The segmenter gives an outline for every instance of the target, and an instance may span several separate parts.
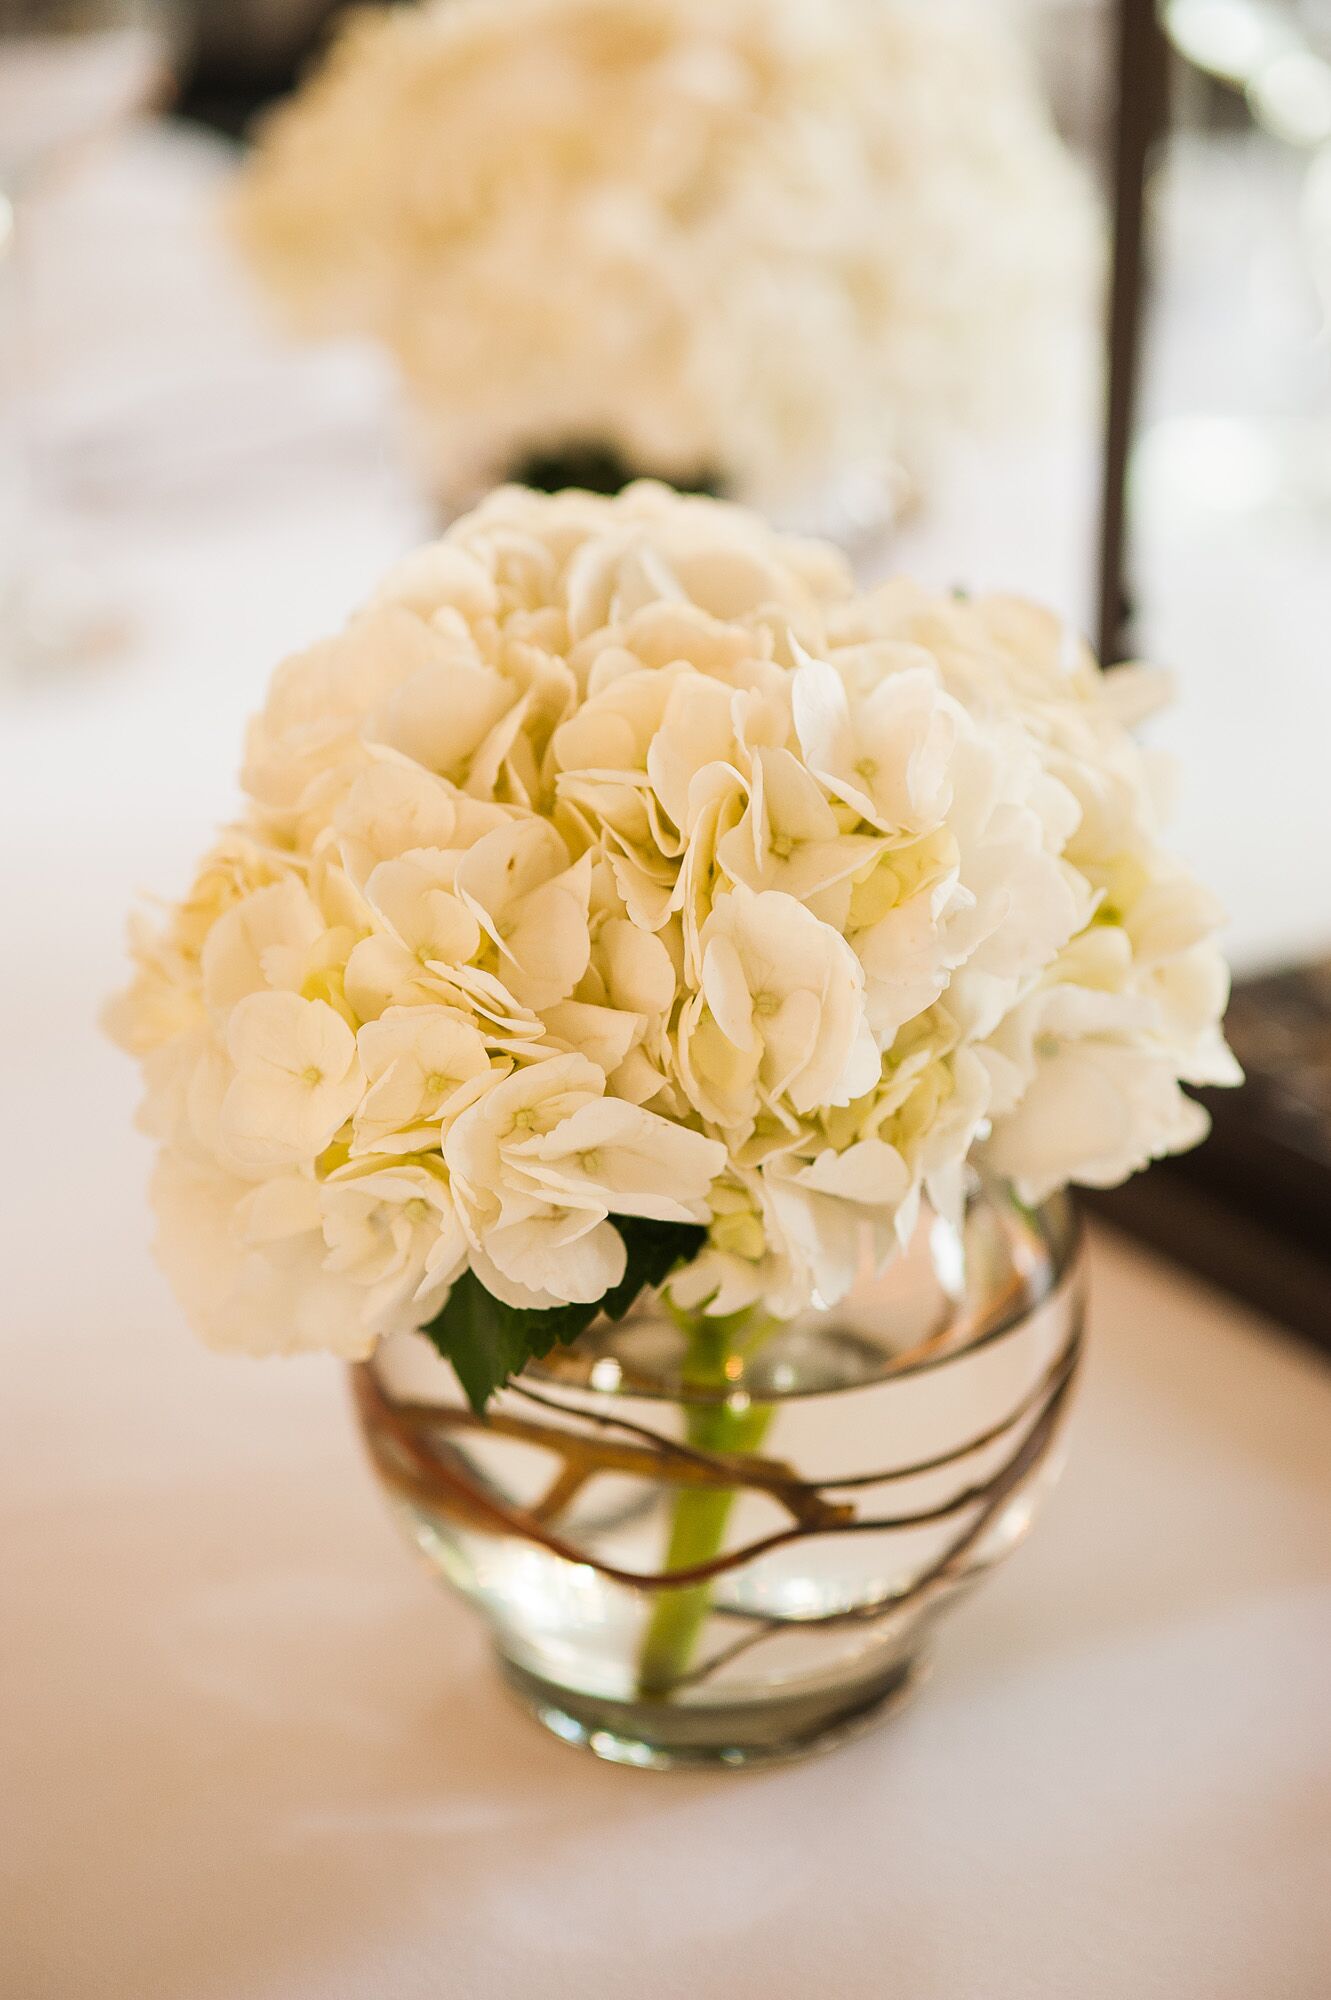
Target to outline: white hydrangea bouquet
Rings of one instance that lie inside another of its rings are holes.
[[[1011,599],[935,598],[900,580],[860,594],[831,549],[783,538],[741,509],[640,483],[615,500],[503,490],[397,568],[343,632],[282,663],[247,740],[244,807],[160,928],[136,931],[137,976],[114,1025],[143,1062],[161,1256],[189,1315],[210,1344],[261,1353],[324,1349],[358,1359],[394,1330],[422,1329],[450,1361],[475,1409],[522,1367],[657,1285],[693,1324],[758,1311],[777,1322],[845,1295],[866,1261],[881,1267],[910,1235],[921,1199],[955,1213],[968,1161],[1012,1182],[1031,1203],[1069,1180],[1104,1185],[1202,1136],[1205,1115],[1179,1086],[1238,1080],[1219,1027],[1227,989],[1212,900],[1160,846],[1158,770],[1125,729],[1155,693],[1142,669],[1104,675],[1054,616]]]
[[[241,247],[300,332],[370,335],[394,356],[417,412],[430,474],[444,495],[479,492],[506,476],[534,484],[622,484],[622,469],[717,488],[791,520],[826,519],[847,487],[888,501],[904,467],[918,485],[945,434],[1047,400],[1074,324],[1086,313],[1099,248],[1092,204],[994,7],[943,0],[431,0],[352,16],[320,69],[270,121],[241,179],[234,216]]]

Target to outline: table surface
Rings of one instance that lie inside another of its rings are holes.
[[[119,977],[123,912],[136,887],[174,887],[230,797],[240,722],[278,653],[336,620],[419,523],[411,497],[384,468],[352,478],[354,439],[341,476],[311,479],[298,507],[280,481],[235,508],[167,506],[116,521],[118,576],[144,621],[131,658],[9,693],[0,723],[0,830],[6,930],[0,1094],[6,1113],[0,1459],[0,1992],[9,2000],[578,2000],[624,1988],[641,2000],[805,2000],[1320,2000],[1331,1980],[1331,1375],[1255,1317],[1112,1238],[1095,1236],[1092,1337],[1067,1474],[1029,1545],[946,1623],[919,1697],[878,1734],[808,1766],[748,1776],[664,1777],[603,1767],[546,1737],[501,1695],[479,1630],[405,1552],[360,1460],[338,1369],[319,1360],[261,1365],[207,1355],[189,1340],[146,1251],[145,1144],[130,1129],[135,1077],[96,1033],[96,1008]]]

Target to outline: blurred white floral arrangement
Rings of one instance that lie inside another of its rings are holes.
[[[1211,897],[1159,845],[1157,769],[1124,728],[1153,692],[1143,669],[1104,675],[1054,616],[1016,600],[937,598],[899,580],[859,595],[833,550],[781,537],[743,510],[640,483],[616,500],[504,490],[398,567],[344,632],[282,663],[247,742],[244,810],[160,928],[138,927],[136,983],[116,1009],[115,1029],[144,1062],[162,1259],[199,1331],[217,1346],[366,1355],[382,1334],[427,1325],[477,1403],[526,1360],[662,1281],[682,1312],[791,1314],[847,1293],[867,1252],[880,1266],[910,1234],[922,1193],[955,1213],[970,1159],[1037,1199],[1069,1179],[1103,1185],[1203,1135],[1206,1117],[1179,1085],[1238,1080],[1218,1026],[1228,990]]]
[[[243,174],[233,213],[241,242],[264,281],[305,333],[372,335],[394,355],[422,423],[431,473],[442,492],[479,491],[545,459],[576,464],[601,451],[630,469],[684,484],[707,482],[784,518],[823,518],[817,498],[847,481],[889,489],[903,464],[917,484],[940,437],[1048,402],[1073,323],[1089,317],[1099,234],[1087,188],[1054,132],[1010,32],[993,7],[942,0],[429,0],[351,17],[322,67],[271,120]]]

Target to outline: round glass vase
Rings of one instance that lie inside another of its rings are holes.
[[[650,1767],[760,1764],[830,1747],[883,1713],[909,1686],[938,1613],[1019,1542],[1058,1469],[1057,1441],[1079,1357],[1084,1299],[1078,1225],[1064,1197],[1031,1211],[1007,1189],[974,1181],[959,1224],[925,1209],[907,1248],[840,1305],[777,1324],[752,1313],[721,1320],[677,1315],[655,1298],[615,1325],[605,1319],[494,1397],[483,1420],[466,1408],[450,1369],[420,1334],[394,1335],[352,1377],[370,1457],[411,1542],[487,1620],[506,1681],[547,1729],[610,1760]]]

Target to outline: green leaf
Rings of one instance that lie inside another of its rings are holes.
[[[481,1415],[490,1396],[532,1359],[544,1357],[557,1344],[570,1344],[602,1313],[621,1320],[645,1287],[657,1287],[677,1264],[691,1260],[702,1247],[706,1232],[702,1226],[628,1217],[610,1218],[625,1242],[627,1262],[623,1279],[599,1301],[540,1310],[514,1308],[495,1298],[469,1270],[460,1275],[436,1318],[420,1329],[451,1364],[471,1407]]]

